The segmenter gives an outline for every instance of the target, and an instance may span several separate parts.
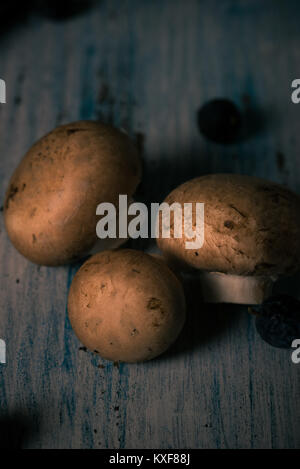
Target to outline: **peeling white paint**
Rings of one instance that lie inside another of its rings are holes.
[[[4,80],[2,79],[0,79],[0,102],[1,104],[5,104],[6,102],[6,84]]]
[[[0,339],[0,364],[5,364],[6,362],[6,344],[4,340],[2,339]]]

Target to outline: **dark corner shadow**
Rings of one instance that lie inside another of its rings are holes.
[[[9,33],[13,33],[18,27],[23,26],[33,16],[40,18],[47,18],[53,21],[65,21],[73,17],[78,16],[102,1],[100,0],[29,0],[25,2],[3,0],[1,3],[0,8],[0,12],[2,20],[1,24],[0,39]]]
[[[0,449],[21,449],[25,447],[38,432],[37,416],[35,414],[30,416],[19,408],[11,413],[6,414],[2,412],[0,414]]]
[[[239,320],[241,314],[247,310],[247,306],[232,304],[215,304],[203,303],[199,289],[199,282],[197,278],[185,278],[183,282],[187,305],[187,314],[185,326],[177,340],[166,353],[157,358],[157,360],[168,360],[173,359],[188,352],[196,351],[202,347],[214,341],[221,339],[228,329]]]
[[[6,0],[1,2],[0,9],[1,16],[2,20],[1,23],[0,40],[4,37],[9,33],[13,33],[18,27],[23,26],[27,22],[30,15],[32,11],[32,1],[21,2],[9,1]]]
[[[75,16],[78,16],[91,8],[102,0],[34,0],[33,2],[36,13],[40,15],[48,18],[55,21],[64,21],[69,19]]]

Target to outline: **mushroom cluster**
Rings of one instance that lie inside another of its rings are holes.
[[[105,240],[97,241],[97,207],[102,203],[116,205],[121,194],[131,199],[141,178],[141,162],[136,147],[125,133],[98,122],[82,121],[58,127],[34,144],[24,157],[11,178],[5,199],[4,214],[8,235],[19,252],[35,263],[52,266],[73,262],[94,251],[101,251],[89,258],[78,271],[71,284],[68,301],[69,318],[76,335],[86,347],[105,358],[114,361],[137,362],[151,359],[163,353],[178,337],[185,321],[186,307],[182,284],[174,266],[181,271],[197,272],[204,301],[256,305],[262,305],[264,320],[258,323],[262,335],[271,342],[283,344],[292,337],[290,323],[298,321],[299,305],[286,299],[265,301],[271,293],[273,284],[279,277],[292,274],[300,268],[300,198],[285,187],[262,179],[234,174],[212,174],[196,178],[179,186],[168,195],[165,206],[183,208],[179,220],[182,225],[181,236],[174,236],[174,217],[169,226],[171,236],[164,237],[159,229],[158,245],[164,257],[128,249],[117,249],[126,239]],[[190,238],[199,216],[195,206],[204,203],[204,242],[196,247]],[[279,324],[280,340],[269,339],[268,325],[279,309],[282,317],[286,317],[284,329]],[[287,306],[292,304],[297,314],[286,315]],[[187,215],[184,208],[187,203],[192,208]],[[192,231],[184,232],[187,225],[191,227]]]

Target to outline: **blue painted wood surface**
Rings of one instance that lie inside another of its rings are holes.
[[[0,76],[7,83],[7,103],[0,106],[0,196],[2,201],[10,175],[29,146],[38,138],[58,124],[80,119],[101,119],[127,129],[138,141],[144,162],[144,178],[137,196],[143,201],[161,201],[172,188],[191,177],[210,172],[236,172],[264,177],[283,183],[300,193],[300,107],[291,103],[291,81],[300,76],[299,56],[300,42],[300,5],[299,1],[245,0],[200,1],[162,0],[102,0],[79,16],[61,22],[32,16],[0,35]],[[7,365],[0,365],[0,433],[10,433],[15,445],[36,448],[294,448],[300,447],[300,366],[292,363],[289,351],[270,348],[256,334],[253,320],[245,307],[204,307],[198,302],[195,282],[186,286],[189,307],[187,324],[182,335],[171,351],[156,360],[145,364],[116,366],[82,349],[71,329],[66,310],[68,289],[78,266],[53,269],[33,265],[17,253],[8,240],[1,215],[0,222],[0,336],[7,343]],[[197,130],[196,113],[200,104],[215,96],[229,97],[244,109],[249,121],[247,137],[236,145],[224,147],[205,141]],[[140,248],[153,249],[145,243],[136,243]]]

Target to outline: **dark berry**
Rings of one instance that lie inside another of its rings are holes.
[[[257,315],[256,320],[256,328],[262,339],[271,345],[280,348],[290,348],[294,339],[300,339],[300,301],[287,295],[277,295],[265,300],[262,305],[251,307],[252,312]]]
[[[215,142],[227,144],[235,142],[240,132],[242,119],[240,111],[233,102],[227,99],[215,99],[208,102],[201,107],[198,112],[198,125],[200,130],[206,138]]]

